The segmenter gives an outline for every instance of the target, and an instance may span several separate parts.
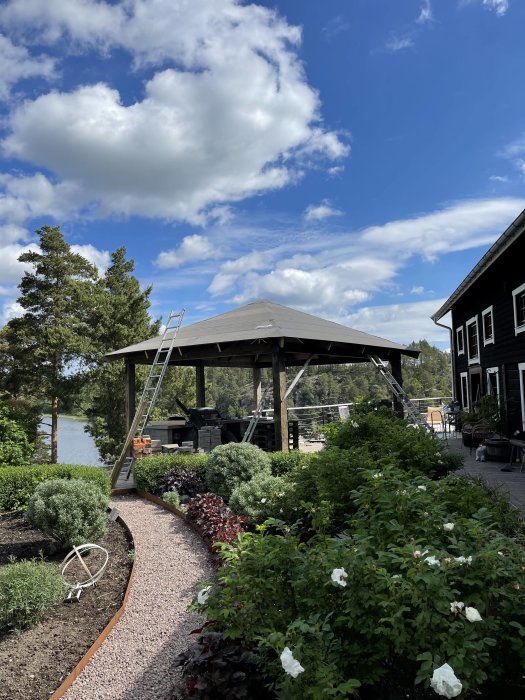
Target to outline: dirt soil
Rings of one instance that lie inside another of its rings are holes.
[[[63,602],[54,607],[37,626],[27,630],[0,635],[0,700],[43,700],[48,698],[77,664],[121,605],[129,578],[131,567],[129,552],[132,546],[127,533],[122,526],[115,522],[110,522],[105,537],[97,543],[109,551],[109,561],[105,573],[94,588],[85,589],[78,602]],[[45,560],[55,562],[59,565],[65,556],[64,552],[54,552],[54,544],[52,540],[30,526],[25,520],[22,513],[0,515],[0,566],[8,563],[10,555],[14,555],[17,560],[39,557],[42,551]],[[93,556],[91,569],[95,568],[97,554],[89,553],[85,560],[88,565]]]

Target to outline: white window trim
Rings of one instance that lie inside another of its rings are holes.
[[[518,327],[517,320],[516,296],[525,290],[525,283],[512,291],[514,320],[515,335],[518,335],[520,333],[525,332],[525,323]]]
[[[469,411],[469,386],[468,373],[464,372],[460,374],[460,388],[462,409]],[[465,389],[466,397],[464,394],[463,388],[465,385]],[[463,379],[465,379],[465,384],[463,383]]]
[[[475,364],[479,364],[480,358],[480,352],[479,331],[478,320],[477,315],[467,321],[465,325],[466,329],[466,341],[468,361],[468,365]],[[470,351],[469,334],[469,326],[476,324],[476,328],[477,344],[478,352],[477,356],[471,357]]]
[[[521,405],[522,423],[522,428],[525,432],[525,362],[523,363],[519,363],[518,366],[520,386]]]
[[[463,326],[456,328],[456,344],[457,354],[458,356],[466,354],[465,353],[465,335]],[[462,342],[463,349],[459,351],[459,337],[460,333],[462,335],[463,343]]]
[[[496,395],[499,400],[500,394],[499,368],[497,367],[488,367],[490,368],[486,368],[486,372],[487,386],[488,388],[489,382],[489,375],[495,375],[496,377]]]
[[[482,311],[481,317],[482,315],[482,320],[481,327],[482,325],[483,342],[484,346],[491,344],[494,344],[494,323],[493,306],[491,306]],[[489,339],[485,338],[485,331],[484,316],[491,314],[492,335]]]

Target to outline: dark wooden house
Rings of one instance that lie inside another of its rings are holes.
[[[508,435],[525,431],[525,209],[492,246],[439,310],[432,317],[436,323],[447,313],[451,312],[452,333],[451,343],[453,378],[456,397],[464,410],[471,410],[476,401],[486,395],[495,395],[506,408]]]

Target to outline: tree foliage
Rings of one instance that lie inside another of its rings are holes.
[[[6,405],[0,402],[0,467],[11,466],[17,466],[27,464],[31,454],[31,446],[24,431],[13,418]]]

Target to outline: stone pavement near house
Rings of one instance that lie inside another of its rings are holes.
[[[511,504],[519,510],[524,518],[525,516],[525,466],[522,473],[520,473],[520,464],[514,463],[512,472],[502,472],[501,469],[507,466],[504,462],[496,462],[492,461],[480,462],[475,460],[475,448],[470,452],[468,447],[463,447],[461,438],[448,437],[448,446],[451,452],[460,452],[464,457],[464,468],[457,473],[466,473],[478,476],[482,476],[490,486],[498,488],[501,492],[507,496]]]

